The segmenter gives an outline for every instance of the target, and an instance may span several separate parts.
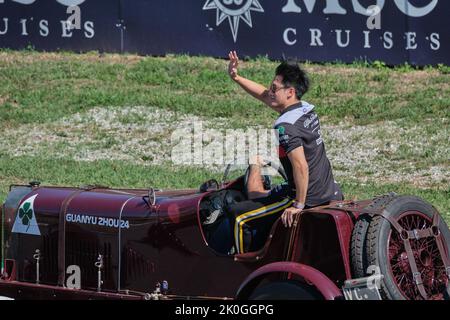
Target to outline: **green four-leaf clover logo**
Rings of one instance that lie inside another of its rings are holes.
[[[19,217],[22,221],[22,224],[28,226],[27,230],[28,230],[30,222],[33,216],[33,211],[31,208],[31,204],[30,202],[26,202],[23,206],[23,207],[19,209]]]

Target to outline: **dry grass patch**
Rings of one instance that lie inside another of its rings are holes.
[[[188,114],[180,114],[152,107],[118,107],[103,108],[99,107],[46,124],[26,124],[18,127],[4,128],[2,135],[4,141],[0,146],[0,151],[11,156],[36,156],[46,158],[69,158],[77,161],[120,160],[141,165],[163,164],[171,160],[172,144],[171,140],[172,134],[176,129],[192,129],[194,123],[202,123],[203,130],[215,129],[216,134],[223,134],[230,129],[225,118],[204,118]],[[356,125],[349,119],[336,124],[329,124],[325,116],[322,120],[322,130],[328,154],[338,180],[354,176],[359,182],[404,183],[421,188],[450,188],[450,174],[448,141],[449,133],[449,118],[427,119],[412,126],[399,120],[385,121],[367,125]],[[255,130],[263,128],[256,126]],[[218,166],[211,165],[210,169]],[[242,150],[243,155],[247,150]]]
[[[427,86],[435,86],[429,82],[434,77],[442,76],[438,70],[415,70],[408,72],[395,72],[390,75],[390,82],[394,84],[395,92],[402,94],[407,94],[415,92],[419,90],[423,90]],[[435,87],[438,87],[441,89],[445,89],[441,85]],[[450,75],[449,80],[450,82]]]
[[[5,52],[0,52],[0,61],[1,61],[7,64],[32,64],[38,62],[64,62],[73,63],[74,61],[81,62],[115,64],[133,65],[144,59],[144,56],[120,54],[103,54],[94,52],[90,52],[82,54],[49,52],[16,52],[12,53],[7,51]]]

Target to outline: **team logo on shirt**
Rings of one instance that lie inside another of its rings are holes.
[[[288,147],[289,137],[288,135],[285,135],[280,137],[280,141],[279,141],[281,145],[287,148]]]
[[[309,128],[310,124],[313,123],[313,127],[316,123],[317,122],[318,124],[318,121],[315,121],[317,118],[318,117],[316,113],[313,113],[311,116],[304,121],[304,126],[305,128]]]
[[[285,128],[283,126],[279,126],[278,129],[279,136],[279,140],[281,144],[286,143],[287,143],[289,139],[289,134],[288,136],[285,132]]]

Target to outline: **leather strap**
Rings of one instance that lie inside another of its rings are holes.
[[[448,255],[445,254],[444,241],[442,234],[440,231],[439,226],[441,219],[441,218],[437,212],[434,213],[433,219],[432,234],[436,239],[436,243],[445,267],[447,276],[449,280],[448,288],[449,286],[450,288],[450,264]]]
[[[422,277],[420,272],[418,271],[417,266],[411,246],[410,241],[408,236],[407,238],[403,238],[402,237],[405,248],[410,266],[411,270],[413,274],[413,279],[417,286],[420,294],[426,301],[428,297],[424,286],[423,283]]]

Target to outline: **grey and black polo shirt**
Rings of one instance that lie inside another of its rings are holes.
[[[334,179],[330,162],[327,157],[323,140],[321,135],[321,131],[319,119],[314,110],[314,106],[304,101],[302,101],[283,110],[273,126],[278,130],[279,138],[279,157],[287,175],[290,187],[294,189],[295,185],[291,163],[287,155],[288,153],[297,148],[303,146],[305,155],[309,168],[309,180],[306,201],[306,206],[316,206],[332,200],[342,200],[342,193],[338,184]]]

